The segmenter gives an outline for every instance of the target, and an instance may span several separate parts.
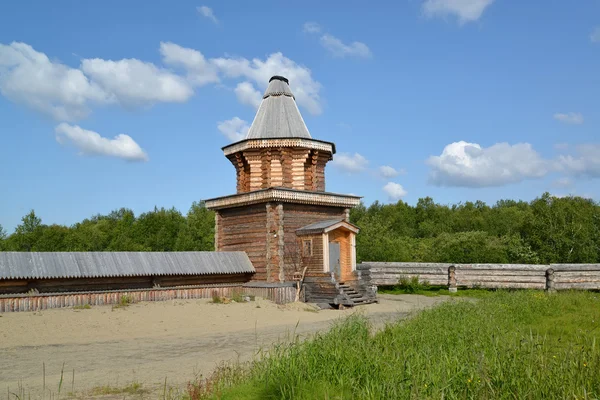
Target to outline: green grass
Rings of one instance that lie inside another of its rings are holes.
[[[390,294],[418,294],[433,297],[443,295],[455,297],[475,297],[480,298],[488,296],[494,290],[479,289],[475,288],[467,289],[462,289],[456,292],[450,292],[446,286],[441,286],[431,285],[426,281],[420,281],[418,276],[413,276],[411,277],[404,277],[400,279],[397,285],[377,288],[379,293]]]
[[[448,290],[447,286],[430,286],[416,290],[412,289],[408,290],[400,285],[396,286],[378,287],[378,293],[399,295],[400,294],[417,294],[431,297],[442,296],[483,298],[491,295],[497,290],[491,289],[478,289],[474,288],[464,289],[460,289],[456,292],[453,293]]]
[[[222,399],[516,399],[592,399],[600,397],[600,294],[589,292],[571,292],[552,294],[534,291],[498,292],[490,293],[477,302],[455,300],[422,312],[409,319],[392,324],[374,334],[367,320],[360,316],[353,316],[337,324],[327,333],[318,335],[307,341],[276,345],[260,360],[244,367],[221,368],[210,379],[192,384],[196,391],[188,393],[187,399],[217,398]]]
[[[89,304],[85,304],[83,305],[77,305],[72,308],[75,310],[80,310],[87,309],[91,309],[91,305]]]

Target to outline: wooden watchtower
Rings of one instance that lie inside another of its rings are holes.
[[[206,206],[216,212],[215,247],[217,251],[246,251],[256,270],[253,280],[271,282],[293,281],[306,266],[306,283],[315,283],[316,297],[306,300],[345,303],[334,299],[344,291],[351,293],[353,288],[359,289],[360,274],[356,273],[355,237],[359,229],[349,222],[349,209],[359,204],[361,197],[325,192],[325,167],[335,153],[335,144],[312,138],[299,111],[287,79],[280,76],[272,76],[254,120],[245,139],[227,146],[222,149],[235,168],[237,179],[237,194],[206,200]],[[309,287],[305,292],[309,298],[313,292]]]

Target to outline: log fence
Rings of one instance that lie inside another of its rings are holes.
[[[428,283],[435,286],[447,286],[451,292],[460,288],[515,289],[535,289],[552,291],[559,290],[579,289],[584,290],[600,290],[600,264],[553,264],[541,265],[519,264],[461,264],[439,263],[408,263],[386,262],[366,262],[359,265],[358,270],[368,272],[372,286],[390,286],[397,285],[402,277],[410,278],[417,277],[421,283]]]

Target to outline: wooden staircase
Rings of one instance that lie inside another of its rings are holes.
[[[305,277],[303,288],[304,292],[304,301],[314,303],[324,303],[338,306],[351,307],[359,305],[377,303],[376,293],[371,286],[361,280],[359,273],[356,280],[345,282],[337,282],[334,276],[330,274],[323,273],[316,276]]]

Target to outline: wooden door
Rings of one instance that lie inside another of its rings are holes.
[[[329,242],[329,263],[330,271],[334,273],[335,278],[338,280],[341,278],[341,274],[340,251],[340,242]]]

